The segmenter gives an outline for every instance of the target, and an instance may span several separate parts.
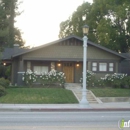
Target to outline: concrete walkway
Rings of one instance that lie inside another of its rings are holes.
[[[81,101],[82,97],[82,89],[81,84],[77,83],[66,83],[65,85],[65,89],[71,90],[79,102]],[[100,103],[102,103],[102,101],[98,98],[89,90],[87,90],[87,94],[86,92],[88,102],[91,104]]]
[[[117,103],[113,102],[115,103],[110,103],[94,104],[89,104],[85,106],[78,104],[0,104],[0,111],[106,111],[110,110],[121,111],[130,111],[130,102],[122,102],[118,103],[116,102]]]

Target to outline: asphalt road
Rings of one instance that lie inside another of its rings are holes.
[[[118,112],[120,111],[116,112],[112,111],[114,112],[0,112],[0,130],[119,130],[118,125],[118,121],[124,118],[126,122],[127,121],[130,120],[130,112]],[[128,128],[129,130],[130,128],[130,127]]]

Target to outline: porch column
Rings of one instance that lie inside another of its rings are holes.
[[[17,75],[18,75],[17,80],[17,85],[24,85],[24,83],[22,79],[24,72],[25,74],[24,69],[24,63],[23,59],[20,59],[19,64],[19,69]]]

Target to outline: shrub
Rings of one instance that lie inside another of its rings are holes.
[[[0,78],[0,85],[4,87],[8,87],[10,82],[10,81],[4,78]]]
[[[110,74],[106,74],[105,77],[101,77],[100,80],[100,82],[104,82],[105,87],[106,86],[110,86],[116,88],[120,88],[124,81],[127,76],[127,74],[117,73],[115,73],[111,75]]]
[[[37,81],[44,85],[59,84],[61,86],[63,86],[65,82],[65,76],[63,72],[57,72],[56,70],[52,70],[49,72],[48,73],[44,72],[43,72],[41,76],[36,76],[36,74],[30,70],[29,70],[24,74],[23,75],[23,81],[28,85],[31,87],[33,83],[35,83]]]
[[[100,87],[104,87],[104,86],[108,87],[121,88],[121,87],[126,88],[130,88],[130,76],[127,76],[127,74],[117,73],[111,74],[107,74],[103,77],[102,77],[98,80],[96,80],[96,74],[91,71],[87,70],[87,77],[86,75],[87,81],[87,86],[90,87],[95,87],[93,86]],[[80,82],[82,83],[83,82],[83,78],[80,78]]]
[[[63,86],[65,82],[65,76],[63,72],[57,72],[56,70],[52,70],[48,73],[42,73],[41,77],[40,75],[40,80],[43,85],[47,85],[56,84],[60,84],[58,85]]]
[[[22,79],[25,83],[25,84],[29,85],[30,88],[34,82],[35,83],[37,79],[37,77],[35,73],[30,70],[29,70],[23,74],[23,79]]]
[[[5,88],[4,87],[0,85],[0,97],[6,94]]]
[[[94,73],[91,71],[87,70],[86,77],[87,86],[90,87],[94,87],[95,85],[95,73]],[[80,83],[83,83],[83,78],[80,78]]]
[[[127,77],[124,77],[122,82],[121,85],[122,88],[130,88],[130,76],[125,76]]]

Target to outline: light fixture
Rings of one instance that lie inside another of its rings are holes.
[[[79,67],[79,63],[77,63],[76,66]]]
[[[6,66],[6,63],[3,63],[4,66]]]
[[[83,34],[86,35],[87,35],[89,30],[89,26],[88,25],[84,25],[83,28]]]
[[[58,64],[59,68],[61,65],[59,62]]]

